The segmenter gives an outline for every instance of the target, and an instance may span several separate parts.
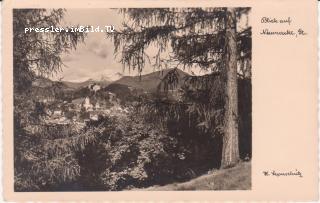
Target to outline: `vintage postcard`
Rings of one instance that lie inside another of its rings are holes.
[[[4,196],[7,201],[252,201],[316,201],[318,197],[317,72],[317,0],[231,0],[227,1],[163,0],[110,0],[73,0],[67,1],[5,0],[3,4],[3,69],[4,183]]]

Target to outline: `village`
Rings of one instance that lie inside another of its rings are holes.
[[[99,119],[99,116],[122,116],[128,113],[128,109],[120,105],[120,101],[116,94],[108,91],[105,92],[107,99],[102,99],[96,96],[97,91],[101,90],[100,86],[96,84],[90,84],[86,87],[90,90],[90,95],[74,99],[70,101],[60,100],[51,95],[45,94],[37,94],[37,101],[43,105],[44,116],[42,117],[43,121],[47,124],[76,124],[81,126],[85,126],[85,123],[91,120],[95,121]]]

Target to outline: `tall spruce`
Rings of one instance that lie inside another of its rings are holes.
[[[238,101],[237,68],[237,56],[236,33],[236,13],[234,8],[227,8],[225,25],[226,29],[226,38],[225,45],[226,49],[225,54],[225,67],[226,87],[225,108],[224,125],[224,129],[223,146],[221,166],[223,168],[232,166],[236,164],[239,160],[239,141],[238,134],[239,136],[238,127]]]
[[[192,69],[198,67],[205,71],[210,72],[207,77],[190,76],[186,81],[191,81],[190,85],[206,87],[212,87],[210,91],[214,90],[208,99],[207,103],[201,111],[206,121],[200,124],[209,127],[216,124],[210,120],[215,116],[212,109],[216,106],[219,89],[225,87],[224,102],[224,116],[223,143],[223,151],[221,163],[221,167],[225,168],[233,166],[239,161],[238,112],[237,78],[241,77],[246,78],[251,77],[251,28],[246,22],[243,26],[237,33],[237,23],[246,18],[251,8],[135,8],[133,9],[119,9],[124,16],[123,28],[107,36],[114,40],[115,54],[120,54],[120,62],[129,69],[137,69],[140,74],[148,62],[152,62],[155,67],[160,69],[170,67],[179,67]],[[168,79],[164,88],[176,84],[179,77],[173,76],[178,72],[174,70],[164,78]],[[157,47],[157,52],[153,58],[148,55],[146,51],[149,46]],[[217,86],[217,81],[214,79],[217,74],[222,78],[223,86]],[[196,106],[198,109],[203,106]]]

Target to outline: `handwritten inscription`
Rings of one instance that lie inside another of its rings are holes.
[[[264,176],[274,176],[278,177],[287,176],[296,176],[302,178],[303,176],[301,172],[299,170],[295,169],[294,171],[289,171],[281,172],[273,170],[267,170],[262,172]]]
[[[262,18],[261,19],[261,23],[280,23],[284,24],[282,23],[286,23],[290,25],[291,25],[292,21],[291,17],[289,17],[285,19],[280,19],[274,18],[264,17]]]
[[[264,24],[268,25],[270,26],[263,29],[260,31],[260,35],[264,35],[269,36],[271,35],[276,36],[290,36],[297,37],[307,35],[307,33],[301,28],[293,28],[294,24],[294,22],[292,18],[290,17],[284,18],[278,19],[280,18],[268,17],[262,17],[261,19],[261,23]],[[271,26],[274,24],[279,24],[283,25],[283,29],[279,30],[279,28],[276,29]]]

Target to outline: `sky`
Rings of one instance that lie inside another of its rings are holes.
[[[84,43],[79,44],[75,50],[70,51],[70,53],[62,53],[62,62],[67,66],[62,68],[62,71],[52,77],[53,80],[61,79],[65,81],[80,82],[90,79],[99,80],[103,78],[110,80],[116,80],[123,75],[128,75],[135,76],[139,73],[134,70],[123,69],[122,63],[119,63],[119,58],[115,58],[114,51],[114,46],[112,41],[106,37],[106,33],[96,32],[90,32],[86,38]],[[104,8],[102,9],[69,9],[67,10],[62,23],[70,26],[83,25],[83,26],[90,25],[103,27],[107,25],[114,25],[116,30],[122,26],[123,14],[119,14],[117,10]],[[151,64],[146,64],[143,70],[142,74],[146,74],[155,71]],[[200,74],[206,74],[197,69],[193,69],[191,73]],[[147,50],[150,54],[155,51],[155,47],[152,47]],[[185,71],[190,73],[189,69]]]
[[[99,80],[102,76],[110,80],[114,80],[118,79],[120,74],[125,75],[137,75],[136,71],[123,70],[123,66],[118,62],[119,58],[115,59],[113,42],[106,37],[106,33],[96,32],[90,32],[86,38],[84,43],[78,45],[76,50],[73,50],[68,53],[62,53],[62,62],[66,65],[59,74],[55,75],[52,79],[58,79],[62,78],[62,80],[67,81],[79,82],[91,79]],[[107,25],[114,25],[116,29],[121,26],[122,20],[122,14],[119,14],[116,10],[108,9],[68,9],[64,18],[63,24],[72,25],[84,25],[82,26],[90,25],[103,27]],[[153,72],[151,71],[154,69],[146,67],[142,74]]]

